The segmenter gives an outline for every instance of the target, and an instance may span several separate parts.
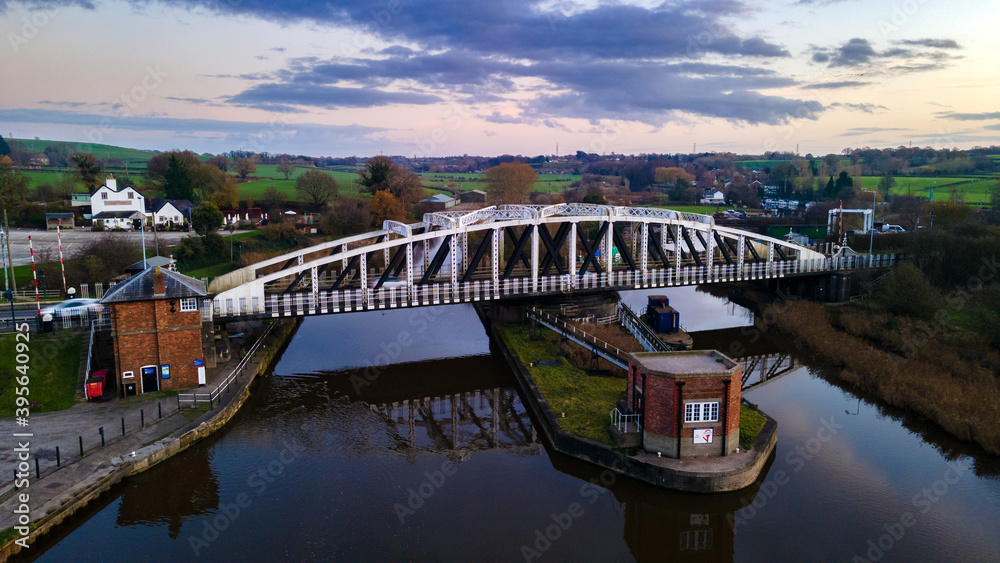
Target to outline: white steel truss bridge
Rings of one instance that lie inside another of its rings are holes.
[[[467,212],[441,212],[425,214],[421,223],[408,224],[386,220],[380,230],[323,243],[260,262],[216,278],[210,285],[212,317],[222,320],[242,318],[324,314],[483,301],[545,295],[733,282],[819,274],[833,271],[893,265],[896,256],[829,256],[793,243],[715,224],[712,216],[646,207],[622,207],[585,204],[500,205]]]

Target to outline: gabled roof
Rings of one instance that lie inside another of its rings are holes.
[[[45,216],[46,219],[60,219],[71,218],[75,215],[70,212],[66,212],[62,213],[46,213]]]
[[[149,267],[147,269],[116,285],[104,295],[100,302],[104,304],[112,303],[172,299],[192,297],[203,297],[207,295],[205,284],[199,280],[163,268]],[[153,274],[158,270],[164,275],[165,289],[165,296],[154,296],[153,281]]]
[[[187,200],[154,199],[152,206],[152,212],[159,213],[162,208],[169,204],[173,206],[178,212],[184,213],[189,210],[194,208],[194,204]]]

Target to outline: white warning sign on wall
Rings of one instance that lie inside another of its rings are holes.
[[[693,444],[709,444],[713,443],[713,428],[696,428],[693,432]]]

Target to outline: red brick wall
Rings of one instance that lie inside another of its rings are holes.
[[[659,435],[677,437],[678,405],[677,379],[655,375],[648,375],[646,384],[644,418],[644,428]],[[699,400],[722,399],[725,387],[721,377],[693,377],[684,379],[682,400],[686,402]],[[732,377],[729,391],[727,435],[739,426],[739,410],[741,395],[742,365]],[[682,428],[682,437],[693,438],[693,428]],[[632,378],[641,385],[641,374],[636,371]],[[723,406],[720,403],[720,423],[724,415]],[[633,386],[629,385],[630,405]]]
[[[141,389],[141,366],[156,365],[159,378],[159,365],[170,364],[170,379],[159,379],[160,390],[170,390],[197,386],[197,369],[194,365],[194,360],[203,359],[201,332],[201,319],[198,311],[180,313],[179,300],[175,300],[175,312],[171,313],[169,300],[160,300],[112,304],[118,383],[122,384],[121,373],[133,370],[135,378],[126,381],[136,381],[137,389]]]

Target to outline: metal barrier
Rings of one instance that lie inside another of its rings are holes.
[[[243,370],[252,360],[253,356],[259,349],[275,325],[272,323],[267,326],[264,331],[247,353],[240,361],[230,374],[212,391],[208,393],[181,393],[177,394],[179,407],[190,406],[196,408],[199,402],[203,403],[207,402],[212,408],[222,393],[229,389],[233,382],[237,382]]]
[[[629,431],[628,428],[629,423],[632,423],[636,425],[636,432],[641,428],[641,414],[637,413],[633,414],[627,414],[623,413],[616,407],[611,413],[611,423],[620,431]]]

